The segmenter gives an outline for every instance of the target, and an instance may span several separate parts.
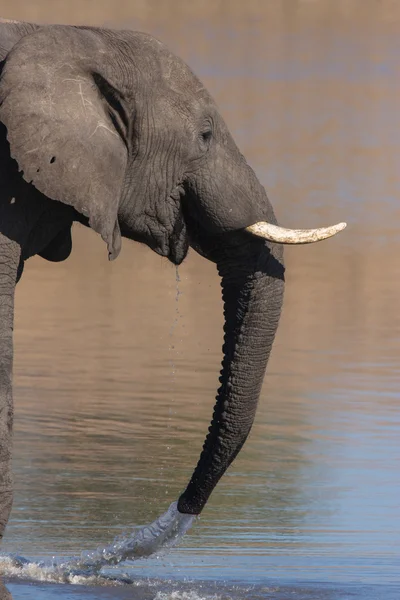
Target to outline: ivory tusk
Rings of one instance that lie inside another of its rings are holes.
[[[247,227],[244,230],[256,236],[267,240],[273,242],[284,244],[304,244],[316,242],[326,239],[335,235],[346,227],[346,223],[340,223],[329,227],[323,228],[299,230],[293,229],[288,229],[265,222],[259,222],[255,224]]]

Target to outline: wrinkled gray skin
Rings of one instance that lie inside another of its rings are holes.
[[[282,247],[262,241],[243,231],[244,227],[260,221],[277,223],[266,193],[235,144],[212,98],[186,64],[153,37],[142,33],[67,26],[39,26],[3,21],[0,25],[0,53],[2,61],[0,81],[0,275],[0,528],[2,534],[12,505],[11,448],[12,420],[12,341],[14,288],[22,273],[25,259],[37,254],[50,261],[66,260],[71,250],[71,226],[75,220],[96,230],[107,244],[110,259],[116,259],[121,249],[121,236],[147,244],[153,250],[179,266],[190,246],[216,265],[221,278],[225,320],[222,369],[213,417],[197,467],[177,504],[181,514],[200,514],[217,482],[243,446],[251,428],[268,359],[279,320],[283,296],[284,274]]]

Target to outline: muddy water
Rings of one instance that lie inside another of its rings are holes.
[[[201,518],[178,548],[157,560],[137,562],[124,570],[139,582],[148,577],[151,585],[126,592],[129,598],[266,597],[287,598],[399,597],[400,522],[400,410],[399,406],[400,330],[398,307],[400,289],[399,194],[399,54],[400,8],[397,2],[349,1],[193,2],[70,2],[0,3],[3,17],[46,21],[103,23],[155,32],[189,63],[211,89],[240,147],[267,188],[282,224],[301,227],[348,220],[346,233],[320,245],[286,250],[287,282],[285,308],[251,438],[214,493]],[[150,522],[169,506],[184,487],[199,454],[211,413],[218,375],[222,334],[222,312],[216,269],[192,252],[179,271],[178,295],[175,269],[145,248],[125,241],[120,259],[109,265],[104,244],[92,233],[77,227],[74,232],[74,253],[66,263],[54,266],[39,259],[30,260],[17,292],[15,379],[16,422],[15,451],[16,499],[3,550],[38,557],[79,552],[108,541],[129,526]],[[9,584],[15,598],[81,597],[82,592],[50,587],[31,587]],[[93,597],[126,597],[115,591],[93,592]],[[177,588],[164,589],[170,578],[178,578]],[[179,584],[186,576],[195,583]]]

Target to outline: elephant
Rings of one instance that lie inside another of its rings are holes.
[[[211,95],[187,65],[156,38],[146,33],[84,26],[42,25],[3,20],[0,24],[0,434],[0,528],[2,536],[12,507],[13,481],[11,464],[13,412],[12,386],[14,293],[27,259],[37,254],[47,261],[64,261],[72,250],[71,227],[75,221],[99,233],[107,246],[109,261],[118,258],[123,237],[144,244],[176,265],[182,264],[190,247],[204,258],[214,263],[220,275],[224,308],[224,336],[222,364],[213,416],[198,462],[187,485],[177,501],[177,510],[184,515],[198,515],[206,504],[213,489],[242,448],[250,432],[281,311],[284,288],[283,244],[311,243],[333,236],[345,227],[345,223],[319,229],[291,230],[279,226],[265,190],[237,147]]]

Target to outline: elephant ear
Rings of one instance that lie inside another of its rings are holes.
[[[16,160],[25,180],[32,184],[47,197],[72,206],[89,220],[90,226],[101,235],[108,246],[110,260],[118,257],[121,245],[121,236],[118,221],[118,208],[122,191],[127,161],[127,149],[114,123],[118,123],[113,108],[120,103],[106,99],[106,91],[116,91],[108,78],[113,65],[107,63],[111,54],[107,39],[100,31],[60,26],[42,27],[21,39],[9,53],[3,65],[0,82],[0,119],[6,127],[11,156]]]

